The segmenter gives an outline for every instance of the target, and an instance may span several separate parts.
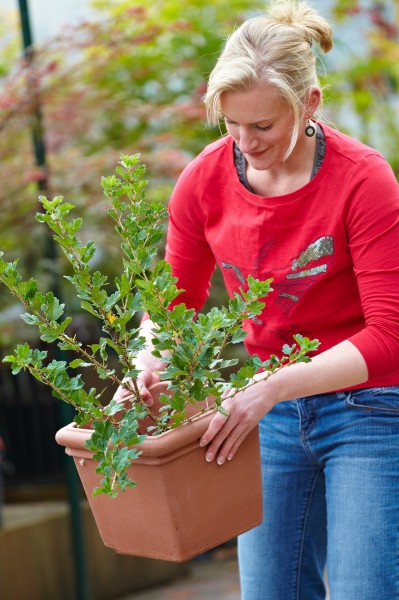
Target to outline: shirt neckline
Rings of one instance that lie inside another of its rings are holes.
[[[296,201],[313,192],[315,187],[319,186],[321,180],[325,175],[328,170],[327,167],[331,157],[331,150],[330,145],[326,139],[332,137],[328,135],[328,127],[327,131],[322,123],[317,122],[324,137],[325,141],[325,155],[321,164],[315,176],[311,179],[303,186],[293,192],[279,196],[261,196],[246,188],[240,180],[237,171],[234,160],[234,139],[231,135],[226,136],[226,144],[229,150],[230,155],[229,160],[229,171],[236,184],[235,188],[237,192],[249,202],[262,206],[274,204],[282,204]]]
[[[322,166],[326,151],[326,142],[324,132],[318,123],[316,123],[316,146],[314,160],[311,173],[310,181],[315,177]],[[247,162],[243,153],[239,149],[236,143],[233,140],[233,158],[235,167],[240,183],[250,192],[255,195],[260,196],[254,192],[248,180],[246,170]]]

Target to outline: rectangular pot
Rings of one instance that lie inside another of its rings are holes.
[[[207,413],[189,423],[155,437],[149,437],[138,447],[142,452],[141,456],[132,462],[128,475],[139,485],[135,488],[129,488],[115,499],[105,495],[93,497],[91,492],[100,482],[100,477],[95,471],[96,465],[90,453],[82,447],[93,431],[86,429],[78,429],[75,424],[67,425],[56,434],[57,442],[66,447],[66,452],[73,457],[100,533],[105,545],[119,553],[180,562],[188,560],[258,525],[262,520],[262,492],[258,428],[254,429],[243,442],[234,458],[220,467],[215,461],[207,463],[205,459],[205,449],[199,447],[199,439],[208,427],[212,414]]]

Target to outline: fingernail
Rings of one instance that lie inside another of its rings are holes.
[[[203,447],[207,445],[207,441],[203,439],[201,439],[200,442],[200,447]]]
[[[223,465],[225,461],[225,459],[222,455],[221,457],[219,457],[217,461],[218,465]]]
[[[211,462],[213,460],[214,456],[212,453],[208,453],[207,455],[206,453],[206,460],[207,462]]]

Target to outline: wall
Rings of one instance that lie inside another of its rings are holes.
[[[0,587],[2,600],[76,600],[68,507],[62,501],[36,504],[8,505],[4,506],[4,528],[0,530]],[[185,573],[187,569],[186,565],[135,557],[117,555],[103,545],[87,503],[83,501],[82,506],[82,514],[86,542],[88,575],[90,594],[90,600],[114,600],[119,597],[151,585],[155,585]]]

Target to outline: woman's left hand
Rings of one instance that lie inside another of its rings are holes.
[[[232,396],[229,391],[221,404],[229,416],[218,413],[214,416],[207,430],[200,440],[200,446],[207,446],[206,457],[207,461],[216,460],[219,465],[233,457],[240,445],[248,434],[269,411],[279,402],[328,392],[332,390],[349,388],[367,381],[369,376],[366,362],[358,349],[349,340],[345,340],[312,358],[311,362],[300,362],[278,370],[269,377],[262,373],[255,374],[256,384]]]
[[[220,466],[227,460],[231,460],[242,442],[253,428],[259,423],[260,419],[272,409],[275,403],[267,394],[267,381],[258,383],[243,391],[237,391],[234,396],[231,396],[232,389],[226,393],[226,398],[222,403],[223,409],[228,413],[227,417],[218,411],[200,441],[200,446],[208,446],[206,452],[206,460],[210,462],[215,459]]]

